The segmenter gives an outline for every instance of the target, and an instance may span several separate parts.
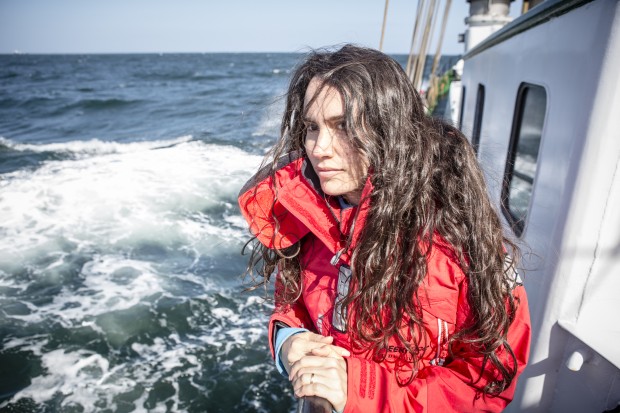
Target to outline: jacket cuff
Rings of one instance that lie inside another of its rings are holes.
[[[284,376],[287,376],[287,371],[282,361],[280,353],[281,348],[283,344],[287,339],[293,335],[304,332],[310,331],[304,328],[300,328],[282,327],[278,328],[278,325],[276,325],[275,338],[275,364],[278,372]]]
[[[277,331],[282,328],[295,327],[304,327],[298,320],[283,313],[276,313],[271,316],[269,324],[269,329],[268,333],[269,341],[269,345],[272,358],[275,359],[276,355],[276,347],[275,349]]]

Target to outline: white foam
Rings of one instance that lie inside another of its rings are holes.
[[[180,139],[138,144],[69,143],[37,146],[28,150],[54,150],[83,154],[68,160],[46,162],[34,171],[22,170],[0,175],[0,286],[24,291],[40,279],[59,288],[48,301],[36,306],[24,299],[25,313],[5,316],[27,324],[57,323],[68,328],[89,328],[111,341],[110,328],[122,343],[133,332],[124,330],[115,320],[101,316],[120,311],[129,312],[153,306],[152,297],[206,301],[212,310],[208,325],[200,325],[190,316],[188,320],[194,331],[181,339],[176,333],[153,339],[152,343],[132,343],[138,357],[113,359],[85,350],[47,348],[48,335],[7,339],[2,348],[30,352],[40,358],[44,372],[11,399],[11,404],[22,398],[31,398],[37,403],[48,401],[58,393],[62,394],[61,408],[80,404],[86,411],[95,411],[95,403],[115,411],[115,396],[142,386],[146,390],[133,402],[136,412],[166,411],[166,403],[180,410],[178,383],[183,376],[198,377],[204,373],[199,356],[208,345],[223,359],[238,346],[251,345],[265,339],[266,304],[256,296],[239,299],[232,291],[191,269],[203,257],[239,250],[247,238],[246,225],[235,206],[237,192],[259,165],[261,158],[236,148]],[[187,271],[167,272],[165,264],[145,257],[133,256],[131,252],[144,245],[154,245],[165,251],[177,251],[189,256]],[[158,401],[154,408],[146,408],[150,389],[163,382],[168,383],[176,390],[166,402]],[[234,310],[218,301],[215,291],[240,305]],[[68,268],[80,273],[72,283],[65,282]],[[28,276],[14,277],[14,270],[28,268]],[[193,287],[183,289],[181,298],[175,295],[180,282]],[[77,256],[86,260],[76,269],[71,262]],[[154,322],[166,325],[165,317]],[[235,368],[231,360],[226,368]]]
[[[231,310],[231,309],[223,307],[219,307],[221,308],[217,308],[213,309],[211,313],[214,318],[219,319],[224,319],[232,322],[233,323],[237,323],[239,320],[239,315]]]
[[[162,147],[169,146],[191,141],[193,136],[188,135],[173,139],[167,140],[149,141],[122,143],[110,141],[102,141],[98,139],[94,139],[82,141],[73,141],[62,143],[38,144],[29,144],[17,143],[6,138],[0,137],[0,144],[19,151],[28,151],[40,153],[47,152],[72,153],[78,155],[96,155],[137,152]]]
[[[103,400],[105,405],[114,410],[114,396],[131,390],[139,386],[145,389],[140,398],[133,402],[135,406],[134,412],[153,411],[167,411],[165,402],[160,402],[152,408],[146,409],[145,404],[150,391],[157,384],[168,383],[175,389],[174,394],[167,399],[175,406],[180,405],[178,383],[182,377],[199,377],[202,373],[202,361],[196,356],[202,351],[204,343],[213,340],[218,341],[216,348],[223,348],[221,342],[226,340],[224,329],[206,330],[201,337],[189,337],[190,341],[182,341],[178,335],[172,334],[165,338],[156,337],[151,344],[133,343],[131,349],[139,356],[129,361],[112,367],[106,359],[100,355],[85,350],[71,351],[59,349],[40,354],[45,341],[36,346],[24,346],[24,340],[12,339],[12,347],[20,347],[24,350],[33,348],[40,357],[44,373],[32,379],[30,386],[17,393],[12,399],[13,403],[23,398],[30,398],[36,403],[40,404],[51,399],[58,393],[63,395],[61,406],[81,405],[87,412],[96,412],[95,401],[100,406]],[[220,366],[224,369],[234,368],[234,360],[223,360]],[[231,348],[231,343],[226,343],[225,350],[217,353],[224,356]],[[208,394],[207,389],[203,388],[197,383],[192,383],[203,394]],[[6,401],[0,407],[6,407]]]
[[[81,275],[83,282],[79,288],[73,289],[63,287],[61,292],[54,296],[50,303],[43,306],[35,306],[27,301],[21,302],[31,310],[29,314],[8,316],[14,319],[29,323],[37,323],[46,320],[53,320],[68,328],[78,325],[87,326],[101,332],[102,328],[92,321],[93,317],[115,311],[128,310],[142,303],[145,298],[158,293],[165,294],[164,282],[165,278],[154,269],[152,263],[126,259],[118,256],[96,256],[93,260],[85,264],[82,269]],[[120,283],[117,276],[118,272],[123,270],[131,271],[131,277],[125,277]]]
[[[135,149],[67,161],[48,162],[35,171],[22,170],[3,175],[0,184],[0,210],[3,218],[0,224],[0,268],[11,267],[11,263],[28,261],[37,256],[46,256],[63,250],[61,243],[74,243],[77,250],[96,248],[105,251],[118,251],[146,242],[163,246],[180,245],[194,245],[202,253],[216,245],[223,247],[230,246],[230,240],[245,238],[246,231],[230,202],[235,200],[238,190],[258,166],[261,158],[232,147],[205,144],[198,141],[187,142],[182,139],[172,146],[166,146],[172,141],[161,141],[142,146],[138,144],[126,144]],[[232,211],[227,221],[232,224],[225,228],[209,219],[202,211],[218,207]],[[81,143],[63,144],[72,150]]]
[[[42,355],[41,360],[42,365],[48,372],[32,379],[31,385],[17,394],[17,398],[30,398],[37,403],[42,403],[50,399],[58,392],[68,396],[61,404],[65,405],[76,403],[85,406],[93,406],[96,401],[100,399],[102,389],[95,385],[109,372],[109,362],[99,354],[86,351],[66,352],[61,349],[48,352]]]

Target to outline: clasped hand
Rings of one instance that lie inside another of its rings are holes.
[[[309,332],[294,334],[284,342],[281,349],[281,357],[289,374],[289,379],[293,386],[295,397],[317,396],[328,400],[337,411],[343,410],[347,400],[347,366],[344,357],[350,356],[349,350],[333,345],[333,337],[326,337]]]

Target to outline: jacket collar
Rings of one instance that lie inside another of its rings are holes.
[[[370,195],[372,191],[372,185],[368,177],[363,190],[360,205],[354,208],[342,209],[337,200],[325,196],[320,187],[319,179],[306,157],[301,152],[294,152],[281,157],[276,163],[275,179],[270,165],[262,169],[246,183],[239,195],[239,204],[243,215],[250,225],[250,231],[268,248],[284,248],[293,245],[311,231],[334,255],[344,248],[351,233],[351,249],[355,246],[361,234],[370,205]],[[349,251],[344,251],[340,258],[349,263],[350,257]]]

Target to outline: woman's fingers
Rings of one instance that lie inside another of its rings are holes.
[[[349,357],[351,352],[341,347],[329,345],[323,345],[323,346],[312,349],[311,352],[312,355],[326,357]]]
[[[333,341],[333,337],[329,336],[323,336],[309,332],[302,333],[296,334],[286,340],[281,349],[282,359],[286,361],[287,366],[290,366],[303,357],[307,355],[312,354],[315,349],[330,345]],[[318,354],[326,356],[338,356],[345,357],[349,355],[346,350],[339,348],[329,352],[325,351]]]
[[[328,399],[325,395],[332,393],[330,389],[334,386],[326,386],[323,382],[315,381],[311,381],[307,383],[300,383],[294,388],[294,392],[295,396],[299,398],[306,396],[319,396]]]
[[[336,368],[320,368],[314,367],[301,369],[292,380],[295,397],[316,396],[324,398],[330,402],[335,407],[342,409],[346,403],[347,397],[347,378],[346,369]]]
[[[307,369],[295,375],[292,379],[293,389],[301,386],[321,383],[325,385],[333,385],[342,380],[346,375],[345,371],[336,367],[331,367],[327,368],[319,368]]]
[[[289,373],[289,380],[293,381],[300,380],[301,376],[306,373],[317,373],[322,374],[322,371],[326,369],[332,369],[344,371],[346,374],[346,363],[343,358],[314,356],[305,356],[291,366]]]
[[[311,352],[312,347],[316,346],[320,341],[321,336],[308,332],[295,334],[286,339],[281,348],[281,356],[287,367],[290,366],[295,362],[305,355]]]
[[[302,354],[306,354],[310,352],[313,348],[327,344],[331,343],[333,339],[332,337],[326,337],[309,332],[304,332],[292,336],[286,341],[290,341],[289,348],[289,352],[293,351],[291,352]]]
[[[310,334],[309,339],[311,341],[323,343],[330,343],[334,340],[332,336],[324,336],[317,334],[309,332],[307,333]]]
[[[333,337],[326,337],[308,332],[295,335],[288,339],[283,346],[282,351],[288,363],[289,379],[293,386],[296,397],[317,396],[326,399],[338,410],[342,410],[346,404],[347,396],[347,367],[344,358],[350,356],[349,350],[333,345]]]

